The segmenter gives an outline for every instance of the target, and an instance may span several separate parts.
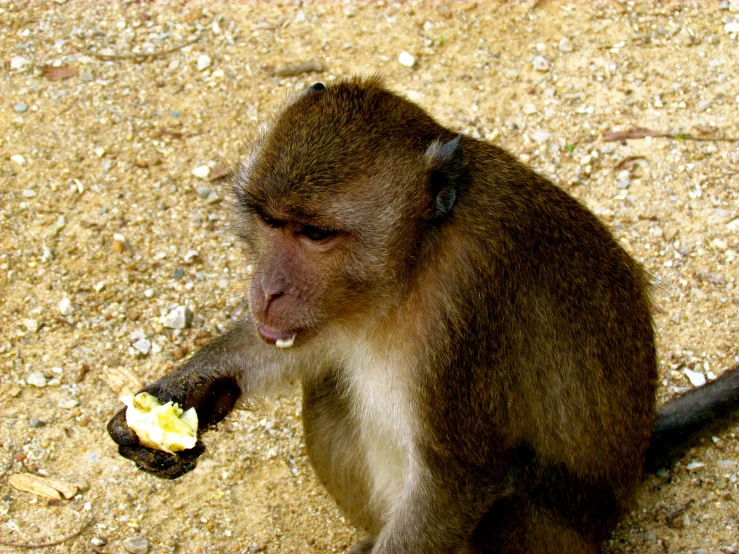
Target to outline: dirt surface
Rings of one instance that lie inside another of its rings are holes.
[[[242,313],[246,261],[226,229],[224,204],[218,202],[220,162],[234,163],[246,142],[289,94],[316,82],[379,71],[392,87],[418,102],[448,126],[506,147],[591,207],[659,281],[657,319],[662,380],[660,402],[692,386],[687,376],[710,379],[739,361],[739,144],[720,140],[739,137],[739,16],[717,2],[516,2],[219,4],[0,0],[0,541],[38,544],[63,538],[94,518],[81,534],[45,552],[125,552],[124,541],[139,535],[149,542],[149,552],[341,552],[358,537],[314,479],[301,440],[299,390],[236,413],[206,438],[208,449],[197,470],[172,483],[142,473],[118,456],[104,426],[120,405],[117,393],[157,378]],[[739,551],[739,426],[692,450],[674,469],[647,478],[637,503],[603,551],[729,553]],[[29,471],[77,484],[82,488],[72,500],[50,500],[11,488],[10,475]],[[182,304],[195,314],[189,329],[165,329],[161,317]],[[605,133],[641,127],[673,136],[607,141]],[[318,73],[284,77],[283,66],[312,61],[324,64]],[[398,63],[402,50],[415,57],[414,68]]]

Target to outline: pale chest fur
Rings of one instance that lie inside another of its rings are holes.
[[[412,479],[414,432],[417,427],[414,420],[415,414],[406,386],[410,369],[402,354],[391,350],[381,351],[363,344],[354,343],[345,362],[350,395],[357,423],[358,443],[363,450],[372,494],[371,503],[378,503],[383,511],[390,509],[401,495],[407,479]]]

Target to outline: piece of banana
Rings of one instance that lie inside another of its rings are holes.
[[[127,407],[126,414],[126,424],[135,431],[141,444],[151,448],[172,453],[194,447],[197,441],[198,418],[194,407],[183,412],[179,404],[168,402],[162,405],[157,398],[145,391],[134,396],[123,397],[122,400]]]

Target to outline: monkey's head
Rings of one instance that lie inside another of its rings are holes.
[[[415,105],[386,90],[378,80],[355,79],[326,87],[319,83],[309,88],[283,111],[255,147],[248,161],[237,172],[234,189],[236,233],[244,240],[254,268],[249,301],[261,338],[282,348],[302,343],[331,324],[349,326],[387,313],[400,302],[453,212],[464,174],[461,141]]]

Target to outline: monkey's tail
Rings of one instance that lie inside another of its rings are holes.
[[[677,460],[702,437],[715,433],[729,425],[739,411],[739,365],[722,373],[720,378],[701,387],[690,391],[659,408],[646,458],[647,470],[653,472],[660,468],[670,467]]]

